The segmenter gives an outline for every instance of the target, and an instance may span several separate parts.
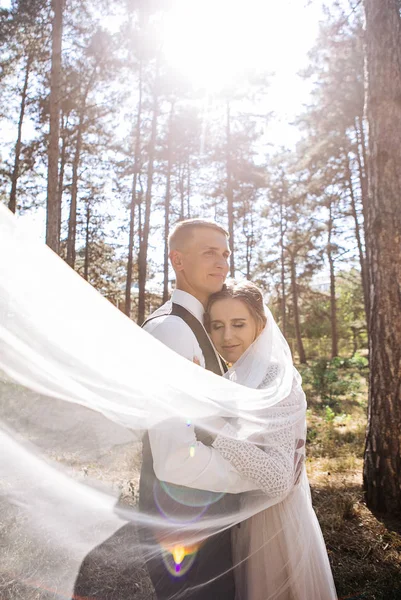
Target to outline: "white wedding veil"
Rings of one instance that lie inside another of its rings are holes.
[[[249,439],[262,448],[261,433],[279,431],[289,419],[304,426],[306,405],[303,397],[297,406],[283,407],[279,404],[290,394],[294,380],[294,370],[288,346],[270,314],[264,333],[223,379],[178,356],[137,326],[98,293],[45,245],[29,237],[6,207],[0,206],[0,490],[2,562],[0,569],[0,598],[69,598],[81,563],[88,552],[129,522],[136,527],[159,526],[167,536],[177,530],[177,523],[139,510],[137,501],[142,433],[173,418],[201,425],[216,436],[221,416],[228,420],[242,440]],[[204,516],[191,525],[191,536],[198,539],[208,533],[220,531],[280,501],[280,497],[259,492],[256,502],[245,503],[235,514]],[[130,541],[130,557],[135,567],[132,572],[135,585],[147,579],[141,556],[158,548],[143,548],[135,536]],[[280,375],[262,384],[268,364],[279,364]]]

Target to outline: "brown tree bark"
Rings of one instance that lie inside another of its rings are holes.
[[[159,108],[159,98],[158,89],[159,85],[158,76],[158,65],[157,70],[153,95],[152,119],[151,134],[149,145],[146,194],[145,197],[145,209],[143,219],[140,248],[139,247],[138,268],[138,313],[137,322],[141,325],[145,318],[146,285],[147,273],[147,266],[148,244],[150,229],[150,222],[154,165],[155,148],[156,144],[157,124]]]
[[[298,293],[296,271],[295,259],[289,251],[290,259],[291,285],[292,299],[293,303],[294,323],[296,335],[298,355],[299,355],[299,360],[301,364],[305,364],[307,361],[302,339],[300,324]]]
[[[169,294],[168,287],[169,261],[168,240],[170,225],[170,211],[171,189],[171,177],[173,158],[173,124],[174,110],[175,106],[173,101],[171,105],[168,130],[167,153],[168,156],[167,161],[166,188],[165,196],[164,217],[164,269],[163,292],[163,303],[167,302]]]
[[[401,512],[401,263],[401,59],[401,22],[397,0],[365,0],[366,20],[366,40],[368,83],[367,113],[369,126],[368,210],[367,239],[371,296],[370,301],[370,383],[368,413],[368,426],[364,462],[364,486],[368,507],[392,514]]]
[[[52,0],[53,19],[52,28],[52,56],[50,86],[49,109],[50,113],[48,153],[47,203],[46,236],[46,242],[55,252],[59,253],[59,233],[60,229],[59,218],[60,212],[58,204],[59,203],[58,186],[58,174],[60,111],[61,63],[64,0]]]
[[[63,197],[64,185],[64,178],[66,162],[67,152],[67,140],[68,134],[66,128],[66,118],[63,113],[61,116],[61,138],[62,142],[61,146],[60,165],[59,169],[58,186],[58,208],[59,212],[58,219],[58,224],[59,228],[58,235],[60,240],[61,233],[62,201]]]
[[[282,295],[281,302],[281,326],[282,332],[285,338],[286,332],[286,297],[285,268],[285,246],[284,239],[286,227],[284,222],[284,218],[283,201],[280,195],[280,250],[281,272],[281,291]]]
[[[185,204],[186,200],[185,187],[185,181],[186,177],[185,168],[184,164],[180,164],[178,167],[178,188],[180,196],[180,220],[185,219]]]
[[[89,200],[86,208],[86,212],[85,235],[85,244],[84,267],[84,279],[88,282],[89,268],[89,254],[90,232],[90,220],[91,214]]]
[[[230,101],[227,99],[226,108],[226,190],[227,206],[228,226],[229,240],[231,253],[230,256],[230,277],[235,277],[235,260],[234,227],[234,217],[233,206],[234,202],[233,197],[232,167],[231,134],[230,107]]]
[[[242,222],[242,229],[245,241],[245,261],[246,269],[245,276],[247,280],[251,280],[251,269],[253,257],[254,250],[256,243],[255,239],[254,222],[254,214],[252,198],[246,201],[244,207],[244,212]]]
[[[356,117],[355,122],[355,130],[357,142],[357,150],[356,154],[358,165],[358,169],[360,182],[361,192],[362,210],[364,218],[364,225],[366,226],[367,220],[368,193],[367,160],[366,143],[362,117]],[[365,228],[366,233],[366,227]]]
[[[355,118],[355,127],[357,142],[357,150],[356,155],[357,159],[361,193],[362,210],[363,218],[363,232],[365,244],[365,253],[364,255],[365,271],[364,275],[367,294],[366,297],[366,306],[369,313],[369,291],[370,287],[369,280],[369,254],[367,244],[367,232],[368,210],[368,161],[366,145],[366,137],[363,114]]]
[[[368,326],[369,314],[369,289],[365,254],[363,250],[361,234],[356,205],[356,201],[352,179],[349,155],[346,158],[346,177],[347,179],[346,184],[350,194],[351,212],[355,225],[355,235],[357,243],[361,273],[364,303],[367,324]]]
[[[68,227],[67,252],[66,262],[73,268],[75,268],[76,252],[76,238],[77,216],[78,185],[79,179],[79,169],[81,158],[82,145],[87,101],[89,92],[93,84],[96,72],[96,67],[95,67],[87,84],[80,104],[76,143],[73,163],[71,191],[71,200]]]
[[[132,186],[130,210],[129,238],[128,249],[127,272],[125,295],[125,314],[131,318],[131,307],[132,301],[131,294],[133,271],[134,230],[135,222],[135,210],[137,202],[137,196],[136,192],[140,167],[141,139],[142,100],[142,60],[140,60],[139,66],[138,87],[139,95],[138,100],[136,121],[135,136],[134,170]]]
[[[191,218],[191,165],[190,156],[188,156],[187,165],[187,219]]]
[[[14,214],[16,211],[16,205],[17,185],[20,173],[20,158],[22,142],[22,129],[25,111],[29,78],[33,58],[30,53],[27,58],[25,70],[24,82],[21,97],[20,111],[18,123],[18,128],[17,139],[15,148],[14,165],[11,180],[11,188],[8,207]]]
[[[333,202],[329,199],[328,241],[327,239],[327,253],[329,265],[330,279],[330,312],[331,334],[331,358],[334,358],[338,356],[338,343],[337,320],[336,286],[333,252],[332,239],[334,226],[333,211]]]
[[[84,109],[81,108],[78,127],[76,143],[73,164],[70,211],[68,225],[67,253],[66,262],[73,268],[75,267],[76,251],[76,236],[77,214],[77,207],[78,185],[79,174],[78,172],[80,163],[82,144]]]

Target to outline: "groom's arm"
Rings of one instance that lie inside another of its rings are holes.
[[[216,450],[197,441],[194,426],[183,421],[172,419],[161,424],[156,428],[149,431],[149,439],[153,457],[153,466],[157,478],[163,481],[192,488],[221,493],[238,493],[260,489],[260,485],[240,475],[233,465]]]
[[[189,487],[221,493],[237,493],[259,489],[257,484],[241,476],[228,460],[224,459],[220,452],[197,441],[194,426],[186,424],[186,415],[182,414],[182,420],[173,420],[163,424],[158,428],[149,431],[149,439],[153,457],[155,474],[160,480]],[[204,357],[195,336],[188,326],[180,318],[173,316],[158,318],[143,327],[152,335],[169,347],[192,362],[199,362],[204,367]]]

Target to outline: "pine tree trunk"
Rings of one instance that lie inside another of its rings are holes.
[[[367,324],[368,326],[369,304],[369,289],[366,268],[366,258],[363,249],[360,228],[356,206],[356,202],[349,160],[350,162],[349,155],[346,158],[346,169],[347,185],[349,190],[351,203],[351,211],[355,225],[355,235],[357,243],[361,273],[364,304]]]
[[[154,165],[154,160],[157,130],[158,108],[158,88],[159,84],[158,79],[158,67],[157,69],[152,110],[153,114],[152,119],[151,136],[149,146],[146,195],[145,198],[145,212],[143,222],[140,249],[139,247],[138,268],[138,314],[137,321],[141,325],[145,318],[146,285],[147,273],[147,265],[148,243],[150,228],[150,221],[152,192]]]
[[[178,171],[178,185],[180,196],[180,220],[184,220],[185,218],[185,203],[186,199],[185,192],[185,170],[183,165],[180,165]]]
[[[131,317],[131,294],[133,271],[134,230],[135,220],[135,210],[137,202],[136,192],[137,186],[137,181],[140,169],[141,137],[142,102],[142,61],[140,61],[139,68],[139,73],[138,84],[139,92],[136,121],[135,142],[134,171],[131,195],[130,213],[129,236],[126,285],[125,294],[125,314],[129,317]]]
[[[246,279],[251,281],[251,268],[253,256],[253,250],[255,245],[254,228],[254,223],[253,212],[250,204],[247,201],[243,218],[243,232],[246,243],[245,252],[246,274]],[[248,223],[250,227],[250,232],[248,229]]]
[[[338,356],[338,345],[337,322],[336,290],[335,283],[335,270],[332,249],[333,220],[333,208],[331,200],[329,204],[328,239],[327,248],[327,253],[329,265],[330,279],[330,312],[331,334],[331,340],[332,344],[331,353],[331,358]]]
[[[366,305],[368,310],[370,302],[369,298],[370,294],[369,291],[370,287],[369,278],[369,249],[367,243],[368,202],[368,162],[366,146],[366,138],[363,115],[361,115],[356,118],[356,123],[355,127],[357,135],[358,146],[356,154],[358,165],[360,183],[363,221],[363,233],[365,244],[365,251],[364,256],[367,299]]]
[[[191,218],[191,205],[190,201],[191,195],[191,171],[190,158],[188,155],[187,168],[187,219]]]
[[[89,268],[89,249],[90,227],[89,229],[90,221],[90,206],[88,201],[86,209],[86,214],[85,237],[85,245],[84,268],[84,279],[88,282]]]
[[[365,135],[363,127],[363,117],[357,117],[355,120],[355,129],[357,141],[357,150],[356,154],[358,165],[361,192],[362,210],[364,218],[365,232],[366,233],[368,199],[367,164],[367,159]]]
[[[63,18],[63,10],[64,0],[52,0],[53,19],[52,28],[52,58],[50,84],[50,95],[49,102],[50,118],[48,152],[47,206],[46,235],[46,242],[55,252],[59,253],[59,233],[60,229],[59,218],[60,211],[58,204],[59,197],[57,188],[58,184],[59,133],[60,107],[61,91],[60,93],[61,81],[61,64],[62,42]]]
[[[281,311],[281,324],[282,332],[285,338],[286,332],[286,296],[285,273],[285,251],[284,238],[285,232],[284,221],[283,204],[281,198],[280,203],[280,249],[281,271],[281,290],[282,294]]]
[[[73,166],[71,192],[71,200],[68,226],[67,255],[66,262],[73,268],[75,268],[76,252],[76,237],[77,215],[77,205],[79,169],[81,154],[82,144],[83,126],[85,106],[82,106],[80,111],[79,120]]]
[[[127,268],[125,295],[125,314],[131,319],[131,293],[133,274],[133,259],[134,245],[135,229],[136,195],[137,177],[138,175],[135,167],[132,181],[130,210],[129,233],[128,247]]]
[[[58,183],[58,211],[59,209],[58,222],[59,228],[58,235],[60,240],[61,233],[62,211],[62,205],[64,182],[64,177],[66,162],[67,140],[67,133],[65,127],[64,114],[61,118],[62,129],[61,136],[62,142],[60,159],[60,163]]]
[[[172,101],[169,120],[168,143],[167,151],[168,157],[167,164],[166,185],[164,213],[164,270],[163,293],[163,303],[167,302],[169,294],[168,285],[169,263],[168,240],[170,224],[170,212],[171,180],[171,175],[173,159],[173,125],[174,103]]]
[[[30,54],[27,59],[25,70],[24,83],[21,98],[20,111],[18,123],[18,128],[17,139],[15,149],[14,165],[11,180],[11,188],[8,207],[14,214],[16,211],[16,204],[17,186],[20,168],[20,158],[22,142],[22,129],[25,111],[26,102],[30,71],[32,63],[32,57]]]
[[[231,134],[230,111],[230,104],[227,100],[226,109],[226,192],[227,204],[228,226],[229,240],[231,253],[230,256],[230,276],[235,277],[235,265],[234,252],[235,248],[234,239],[234,225],[233,202],[232,166],[231,149]]]
[[[252,243],[251,239],[247,236],[246,241],[246,279],[249,280],[251,279],[251,270],[252,250]]]
[[[87,101],[88,96],[96,75],[96,67],[94,67],[91,75],[85,89],[81,102],[78,125],[75,152],[73,163],[70,212],[68,227],[67,252],[67,263],[73,268],[75,268],[76,252],[76,238],[77,216],[78,183],[79,179],[79,169],[81,158],[82,144],[85,118]]]
[[[299,311],[298,292],[296,278],[296,269],[294,257],[290,255],[291,284],[292,297],[293,303],[294,321],[299,359],[300,363],[304,364],[307,362],[301,334],[300,321]]]
[[[401,322],[401,149],[401,23],[397,0],[365,0],[368,83],[369,161],[368,177],[369,197],[367,233],[371,292],[370,305],[370,383],[368,413],[368,426],[364,462],[364,486],[368,506],[379,511],[394,514],[401,511]]]

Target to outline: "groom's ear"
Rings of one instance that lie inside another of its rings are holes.
[[[183,257],[182,253],[178,250],[171,250],[169,256],[171,263],[172,266],[175,271],[182,271],[184,267],[183,264]]]

